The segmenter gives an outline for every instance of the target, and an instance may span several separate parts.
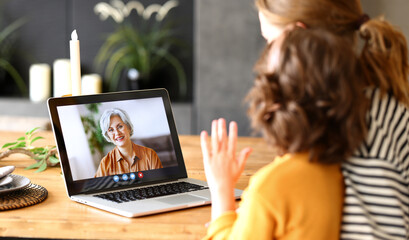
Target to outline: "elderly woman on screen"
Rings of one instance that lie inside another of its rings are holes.
[[[112,142],[116,147],[108,153],[101,161],[97,171],[94,177],[99,177],[148,170],[162,168],[161,162],[155,151],[153,149],[138,145],[131,141],[131,137],[133,134],[133,126],[128,115],[125,111],[118,108],[105,110],[100,119],[100,126],[103,136],[108,142]]]

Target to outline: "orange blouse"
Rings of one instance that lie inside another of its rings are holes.
[[[107,154],[101,161],[97,171],[94,177],[99,177],[126,173],[142,171],[161,168],[163,167],[161,162],[157,154],[153,149],[138,145],[132,143],[135,156],[133,163],[130,165],[122,156],[117,146]]]

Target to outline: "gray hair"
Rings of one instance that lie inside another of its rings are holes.
[[[134,135],[133,134],[133,126],[128,115],[124,110],[117,108],[111,108],[113,109],[109,109],[105,110],[101,116],[100,121],[100,126],[102,134],[107,141],[111,142],[107,132],[110,126],[110,121],[112,116],[119,116],[123,122],[127,125],[130,131],[130,136]]]

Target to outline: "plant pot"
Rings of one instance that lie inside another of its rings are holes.
[[[117,90],[120,91],[136,90],[143,89],[143,87],[141,84],[141,83],[143,79],[142,78],[141,79],[137,70],[133,68],[129,69],[125,69],[122,73],[118,83],[118,87]]]

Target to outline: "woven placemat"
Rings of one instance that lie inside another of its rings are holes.
[[[19,190],[8,192],[9,193],[0,194],[0,211],[7,210],[15,209],[30,206],[39,203],[43,201],[47,198],[48,194],[47,189],[41,186],[36,184],[30,183],[28,186]]]

